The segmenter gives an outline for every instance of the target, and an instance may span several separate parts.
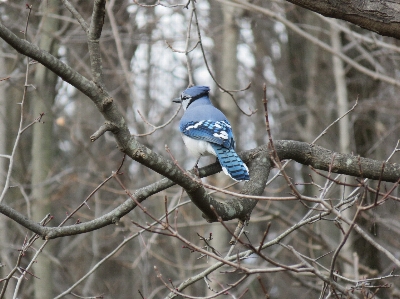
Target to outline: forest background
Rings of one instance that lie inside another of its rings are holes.
[[[0,1],[0,298],[249,298],[400,298],[400,276],[399,167],[398,162],[399,116],[399,33],[400,6],[393,1],[283,1],[201,0],[188,2],[47,0],[43,1]],[[187,152],[177,128],[182,110],[172,102],[189,84],[210,85],[212,102],[226,114],[233,127],[238,151],[250,168],[251,182],[236,184],[221,173],[215,159],[202,158],[200,173],[203,183],[183,170],[192,168],[195,161]]]

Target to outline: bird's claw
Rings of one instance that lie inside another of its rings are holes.
[[[193,171],[194,175],[200,178],[199,169],[197,164],[193,167]]]

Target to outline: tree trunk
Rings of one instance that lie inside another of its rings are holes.
[[[53,119],[52,108],[56,94],[56,90],[57,76],[52,72],[40,64],[36,64],[34,83],[36,89],[32,98],[33,103],[33,116],[36,117],[41,113],[45,113],[43,123],[37,124],[33,127],[32,154],[32,218],[39,222],[47,214],[51,212],[51,195],[45,182],[50,178],[51,174],[54,157],[55,140],[53,134]],[[40,10],[44,15],[42,21],[42,30],[39,44],[41,49],[45,50],[57,56],[58,47],[55,39],[52,35],[57,29],[59,25],[59,19],[47,16],[50,14],[58,14],[61,3],[57,0],[49,0],[42,3]],[[53,297],[53,276],[50,259],[42,254],[38,258],[34,269],[34,273],[39,279],[34,279],[34,286],[35,298],[45,299]],[[52,255],[51,246],[47,246],[46,249]],[[36,246],[40,246],[41,242],[38,239]]]
[[[9,105],[7,105],[7,82],[1,82],[0,85],[0,154],[9,154],[6,147],[7,141],[7,129],[12,126],[12,119],[6,117],[7,113],[7,109]],[[0,256],[1,278],[6,277],[9,273],[11,265],[10,256],[10,240],[8,234],[7,235],[8,230],[7,226],[8,222],[8,219],[4,217],[0,217]],[[9,160],[4,158],[0,157],[0,194],[2,193],[5,184],[7,171],[8,171]],[[7,289],[5,296],[7,298],[11,298],[12,294],[13,286],[15,283],[12,279],[9,283],[10,285]],[[6,62],[3,56],[4,55],[0,55],[0,65],[4,66]],[[0,78],[6,77],[7,73],[0,73]],[[3,54],[1,50],[0,54]]]
[[[337,117],[344,115],[348,109],[348,96],[345,72],[343,62],[338,56],[332,56],[333,74],[335,82],[338,112]],[[350,153],[350,129],[349,116],[347,115],[339,121],[338,125],[339,127],[339,144],[341,153]],[[331,37],[331,44],[333,49],[337,52],[342,52],[342,44],[339,30],[332,24],[330,29]],[[353,259],[353,251],[354,235],[351,233],[342,249],[343,256],[350,261]],[[358,273],[358,269],[355,269],[350,265],[345,262],[343,270],[346,277],[357,277]],[[352,219],[354,215],[354,209],[348,209],[343,211],[348,219]],[[344,188],[342,198],[347,198],[350,193],[350,188]],[[349,176],[346,180],[350,180]],[[345,227],[346,231],[349,227]]]
[[[216,64],[217,72],[217,80],[224,89],[231,90],[237,89],[238,83],[237,75],[238,71],[237,49],[239,38],[239,28],[236,22],[236,18],[239,12],[234,6],[224,5],[218,9],[220,16],[217,21],[216,29],[221,22],[222,17],[222,36],[218,34],[217,38],[221,38],[221,49],[218,56]],[[240,143],[238,139],[240,135],[238,131],[239,123],[239,111],[237,107],[229,94],[216,92],[213,101],[215,105],[221,109],[228,119],[231,124],[234,133],[236,145]],[[212,225],[213,239],[219,242],[210,243],[219,246],[218,250],[224,250],[229,244],[230,235],[220,223],[216,223]],[[222,188],[230,183],[231,179],[223,173],[219,173],[209,179],[211,184]],[[225,275],[217,275],[213,274],[213,283],[210,284],[214,290],[219,288],[219,284],[227,283]],[[213,295],[214,291],[207,289],[207,295]],[[218,42],[216,38],[215,43],[218,48]],[[235,97],[237,100],[237,93]]]

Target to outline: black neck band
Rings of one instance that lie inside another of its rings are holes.
[[[209,93],[209,91],[205,91],[207,92],[204,92],[196,96],[192,97],[187,106],[186,105],[186,109],[196,100],[203,97],[208,95]]]

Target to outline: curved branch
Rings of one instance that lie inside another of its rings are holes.
[[[319,169],[353,176],[374,179],[390,182],[397,182],[400,177],[400,165],[395,163],[391,164],[387,163],[382,172],[382,162],[349,154],[336,153],[320,146],[314,145],[308,143],[288,140],[274,141],[275,149],[280,159],[293,159],[299,163]],[[6,205],[0,203],[0,212],[32,231],[47,239],[84,233],[98,229],[108,225],[118,223],[119,219],[128,213],[136,207],[136,203],[129,198],[114,210],[94,220],[74,225],[57,228],[51,227],[43,227]],[[201,188],[193,189],[188,188],[188,193],[191,199],[202,211],[209,221],[216,221],[215,212],[210,208],[212,204],[217,213],[224,221],[237,218],[242,219],[248,218],[257,201],[253,199],[244,199],[234,198],[221,203],[214,199]],[[259,195],[263,193],[270,166],[269,152],[267,144],[239,154],[243,161],[248,164],[252,179],[244,185],[241,193],[246,194]],[[140,203],[152,195],[173,186],[175,182],[165,178],[157,182],[137,190],[133,194]],[[199,169],[200,177],[206,177],[222,170],[218,162]],[[184,185],[193,187],[193,180],[185,175],[187,181]]]
[[[397,182],[400,178],[400,165],[396,163],[390,164],[389,163],[385,164],[385,168],[382,173],[382,165],[383,161],[379,161],[350,154],[344,154],[335,152],[324,148],[320,146],[314,145],[307,143],[288,140],[275,141],[275,146],[280,159],[292,159],[301,164],[311,166],[318,169],[348,175],[355,177],[360,177],[389,182]]]
[[[98,93],[97,88],[93,82],[89,80],[61,61],[49,53],[41,49],[37,46],[25,40],[20,38],[7,28],[0,22],[0,37],[18,52],[31,58],[32,58],[42,64],[56,74],[62,79],[75,87],[89,97],[93,99],[97,99],[96,104],[102,100],[98,98]]]
[[[381,35],[393,37],[400,39],[400,7],[396,4],[389,1],[352,1],[306,0],[286,0],[286,1],[321,14],[328,17],[345,20],[368,30],[373,31]]]

